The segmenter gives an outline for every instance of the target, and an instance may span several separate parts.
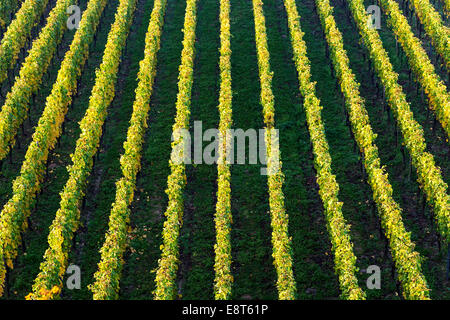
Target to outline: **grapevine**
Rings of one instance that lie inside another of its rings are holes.
[[[267,168],[269,195],[269,204],[271,216],[273,253],[274,263],[278,275],[277,284],[278,292],[280,300],[295,299],[296,286],[292,268],[292,259],[291,240],[288,235],[288,216],[285,211],[284,202],[284,195],[282,191],[284,176],[281,169],[281,164],[278,143],[272,143],[278,139],[274,129],[275,123],[274,119],[275,115],[274,98],[272,90],[272,73],[270,69],[269,54],[262,0],[253,0],[253,8],[255,23],[255,32],[257,52],[261,90],[260,99],[263,110],[265,129]]]
[[[368,176],[368,180],[373,192],[373,197],[378,209],[385,234],[389,241],[392,254],[401,284],[404,290],[405,299],[429,299],[429,291],[425,278],[421,272],[421,260],[418,252],[414,251],[414,245],[410,238],[410,234],[405,229],[402,219],[400,206],[396,203],[392,196],[393,191],[378,154],[378,149],[375,143],[376,135],[372,130],[367,111],[364,106],[364,102],[359,93],[359,86],[349,66],[349,60],[343,45],[343,39],[332,14],[332,8],[327,0],[316,0],[317,8],[331,53],[331,57],[339,81],[342,94],[344,95],[353,133],[356,141],[363,156],[363,162]]]
[[[116,184],[116,196],[110,213],[109,226],[105,241],[100,251],[101,255],[101,260],[98,265],[98,271],[94,274],[95,282],[89,286],[95,300],[118,299],[120,275],[123,264],[123,256],[126,246],[127,227],[129,218],[129,206],[133,200],[136,180],[136,176],[140,168],[140,162],[149,110],[149,105],[156,71],[157,55],[160,45],[160,41],[164,20],[164,14],[167,0],[156,0],[153,9],[146,37],[145,58],[140,62],[139,81],[136,91],[136,97],[133,108],[133,112],[124,147],[125,152],[120,159],[123,177]]]
[[[414,8],[417,16],[424,27],[425,31],[429,36],[436,50],[443,59],[448,72],[450,72],[450,29],[446,26],[444,24],[439,14],[431,4],[428,0],[405,0],[408,2],[411,9]]]
[[[44,255],[44,260],[41,264],[39,273],[35,280],[32,293],[26,299],[54,299],[58,295],[43,295],[41,291],[50,290],[56,287],[62,289],[62,279],[68,264],[68,256],[74,232],[78,229],[80,217],[80,206],[93,163],[93,159],[98,149],[102,132],[102,127],[107,115],[107,109],[114,97],[115,84],[121,56],[128,34],[136,4],[136,0],[121,0],[115,16],[115,20],[109,33],[101,65],[96,74],[96,79],[90,99],[89,106],[84,117],[80,122],[81,134],[76,144],[76,148],[72,158],[73,164],[68,168],[69,178],[61,195],[60,207],[50,228],[48,239],[49,246]]]
[[[219,129],[221,139],[219,144],[218,173],[217,186],[218,184],[215,221],[216,231],[215,258],[215,281],[214,286],[215,298],[224,300],[230,298],[231,294],[233,279],[231,272],[231,230],[232,216],[231,209],[230,166],[226,159],[226,156],[231,144],[230,137],[228,133],[231,128],[232,122],[231,54],[230,41],[230,5],[229,0],[220,0],[221,41],[220,52],[220,72],[221,80],[220,84],[219,105],[220,118]]]
[[[156,289],[154,293],[155,300],[166,300],[174,298],[176,289],[175,282],[176,275],[178,268],[178,238],[181,225],[184,206],[183,201],[183,191],[186,183],[185,166],[181,160],[184,158],[178,156],[185,150],[184,146],[185,142],[182,135],[183,130],[187,130],[189,125],[190,105],[191,92],[193,79],[193,71],[196,19],[196,8],[197,0],[187,0],[183,33],[184,31],[183,49],[181,55],[181,64],[179,70],[178,92],[176,106],[177,111],[173,131],[172,154],[170,164],[171,173],[168,178],[167,188],[166,192],[169,199],[165,215],[167,219],[164,223],[163,234],[162,232],[163,242],[161,246],[162,253],[161,257],[158,261],[158,268],[156,272]]]
[[[67,15],[66,10],[69,5],[73,4],[73,0],[59,0],[56,5],[50,13],[47,23],[35,41],[24,62],[17,78],[13,86],[7,96],[0,113],[0,160],[5,158],[15,142],[15,137],[20,126],[26,118],[29,109],[29,105],[32,95],[37,93],[42,82],[43,77],[48,68],[60,42],[66,28]]]
[[[365,299],[365,292],[359,287],[356,275],[357,270],[356,263],[356,257],[353,251],[353,246],[350,238],[349,227],[342,213],[342,203],[338,199],[339,186],[331,169],[331,158],[323,124],[321,117],[321,106],[315,92],[315,83],[311,81],[310,61],[307,57],[307,49],[300,26],[297,8],[294,0],[283,0],[286,9],[295,63],[298,75],[300,90],[304,100],[304,104],[314,157],[314,163],[317,173],[317,182],[319,186],[319,194],[324,206],[328,232],[331,239],[335,262],[335,270],[338,275],[343,299]]]
[[[45,166],[50,150],[53,149],[62,131],[62,125],[65,115],[72,100],[72,96],[76,91],[77,80],[81,73],[82,68],[89,54],[89,45],[92,41],[96,29],[107,0],[91,0],[80,22],[80,26],[75,35],[69,50],[66,54],[59,71],[51,93],[47,98],[45,108],[33,135],[33,139],[27,150],[20,174],[13,183],[13,191],[12,196],[6,204],[0,214],[0,294],[3,290],[6,271],[5,263],[9,268],[13,269],[13,260],[16,256],[21,239],[21,233],[27,229],[27,221],[44,177]]]
[[[392,0],[380,0],[381,4],[388,14],[389,19],[388,21],[402,46],[408,58],[412,70],[416,75],[419,81],[428,97],[430,104],[430,108],[435,111],[437,118],[441,123],[448,136],[450,136],[450,98],[445,85],[436,73],[434,67],[420,43],[419,39],[415,37],[405,17],[401,12],[397,3]]]
[[[0,43],[0,85],[8,77],[8,70],[12,68],[19,56],[19,52],[25,45],[31,34],[32,29],[38,22],[39,17],[43,14],[45,7],[47,6],[48,0],[25,0],[15,17],[15,19],[11,22]]]
[[[438,229],[444,240],[448,242],[450,239],[450,197],[447,193],[448,185],[443,181],[440,168],[436,166],[433,155],[426,151],[426,145],[422,127],[415,119],[401,87],[398,83],[398,74],[394,72],[393,68],[386,51],[383,47],[380,37],[376,30],[369,28],[367,24],[367,17],[362,0],[349,0],[350,9],[358,27],[359,32],[365,45],[369,51],[376,72],[384,88],[386,95],[386,99],[394,114],[403,137],[405,146],[409,151],[413,165],[417,171],[419,185],[424,192],[430,205],[433,207]]]

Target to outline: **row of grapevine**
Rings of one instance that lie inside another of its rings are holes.
[[[118,298],[120,276],[123,265],[123,255],[126,247],[129,216],[130,211],[129,206],[133,200],[137,174],[141,165],[140,160],[149,111],[153,85],[156,72],[157,56],[160,46],[160,41],[164,20],[166,0],[155,0],[146,36],[145,57],[140,63],[140,68],[138,76],[139,81],[136,91],[136,95],[126,141],[124,145],[124,153],[120,160],[123,177],[116,184],[116,196],[110,213],[109,226],[104,244],[100,250],[101,256],[97,271],[94,276],[96,282],[89,286],[95,300],[116,299]]]
[[[444,13],[447,18],[449,18],[450,14],[450,0],[441,0],[442,4],[443,2],[443,7]]]
[[[80,26],[75,35],[69,50],[66,54],[59,71],[51,93],[47,98],[45,108],[33,135],[33,139],[27,150],[20,174],[13,183],[13,189],[12,196],[4,207],[0,214],[0,287],[3,288],[6,270],[5,264],[12,268],[21,239],[21,233],[27,229],[27,220],[29,216],[37,194],[40,190],[50,149],[53,149],[62,131],[62,124],[72,100],[72,95],[76,92],[77,80],[80,76],[85,62],[89,54],[89,45],[92,41],[102,13],[107,0],[91,0],[80,22]]]
[[[231,75],[230,12],[230,5],[229,0],[220,0],[220,21],[221,25],[220,32],[220,60],[219,64],[220,70],[220,82],[219,105],[218,107],[220,115],[219,130],[221,139],[219,145],[219,156],[217,169],[218,173],[217,184],[218,186],[215,219],[216,237],[215,252],[215,276],[214,287],[215,299],[221,300],[230,299],[232,290],[233,277],[231,273],[231,230],[232,216],[231,207],[230,166],[226,161],[227,152],[231,146],[231,140],[228,133],[232,125],[232,96]]]
[[[18,0],[0,0],[0,29],[4,29],[9,23],[12,15],[16,9],[18,5]]]
[[[409,63],[412,69],[428,97],[431,109],[435,112],[437,118],[441,123],[448,136],[450,136],[450,97],[448,93],[447,88],[436,72],[427,54],[421,45],[420,40],[415,37],[407,20],[399,8],[399,6],[394,0],[378,0],[388,15],[388,23],[392,28],[403,48],[409,60]]]
[[[253,9],[255,24],[255,33],[260,82],[261,91],[260,96],[260,101],[263,108],[263,112],[265,127],[266,156],[267,160],[267,171],[269,195],[269,204],[271,217],[273,253],[274,263],[277,274],[277,287],[280,300],[291,300],[295,299],[296,293],[296,286],[292,268],[292,257],[291,240],[288,235],[288,216],[285,210],[284,201],[284,195],[282,189],[284,178],[281,167],[280,153],[278,142],[272,143],[278,139],[274,130],[275,122],[275,115],[274,98],[272,90],[272,73],[270,69],[270,56],[268,48],[264,13],[262,0],[253,0]]]
[[[12,68],[18,58],[20,50],[24,47],[31,34],[32,29],[38,22],[40,17],[43,13],[48,2],[48,0],[26,0],[17,13],[15,19],[11,22],[0,43],[0,85],[7,78],[8,70]]]
[[[66,29],[67,14],[66,11],[69,6],[74,3],[73,0],[59,0],[50,13],[46,25],[42,30],[38,38],[33,43],[33,45],[20,70],[19,75],[7,96],[0,113],[0,160],[5,158],[15,142],[15,137],[20,126],[27,117],[29,105],[32,95],[36,93],[41,85],[43,76],[48,68]]]
[[[373,198],[378,208],[384,232],[389,241],[392,254],[403,290],[405,299],[429,299],[429,290],[421,270],[420,256],[414,249],[414,245],[410,238],[410,234],[406,231],[402,220],[401,209],[392,196],[393,191],[385,171],[378,155],[378,149],[375,144],[376,134],[373,133],[367,111],[359,92],[359,84],[355,81],[355,76],[349,66],[349,60],[343,44],[343,39],[332,14],[332,8],[328,0],[316,0],[316,6],[330,51],[330,56],[340,84],[341,91],[344,97],[353,133],[360,150],[365,168],[368,175],[368,180],[373,192]]]
[[[407,0],[411,9],[414,8],[417,16],[424,27],[424,29],[429,36],[436,50],[445,62],[445,66],[450,73],[450,29],[446,26],[444,24],[439,14],[431,4],[428,0]]]
[[[107,110],[114,97],[117,74],[123,51],[132,21],[137,0],[120,0],[113,24],[109,33],[101,65],[96,74],[95,84],[92,90],[87,111],[80,123],[81,134],[76,144],[76,148],[71,157],[73,164],[68,167],[69,177],[61,194],[60,208],[58,210],[51,226],[48,241],[49,246],[44,255],[44,260],[40,266],[40,272],[36,278],[31,293],[26,297],[30,299],[55,299],[57,294],[48,296],[48,292],[55,287],[62,289],[62,279],[68,264],[68,256],[71,246],[74,232],[78,229],[80,217],[80,206],[93,164],[93,159],[98,149],[102,132],[102,128],[107,115]]]
[[[368,17],[365,10],[363,0],[348,0],[352,14],[357,24],[360,34],[365,45],[368,49],[376,72],[384,88],[387,101],[393,112],[397,120],[398,126],[403,136],[404,143],[411,156],[413,165],[417,171],[419,185],[423,190],[429,203],[433,207],[435,214],[439,232],[446,241],[450,240],[450,197],[447,193],[448,186],[442,179],[440,168],[436,166],[433,155],[426,151],[426,145],[422,127],[415,119],[401,87],[398,83],[398,75],[394,70],[387,53],[384,48],[378,32],[367,25],[367,21]]]
[[[358,285],[356,261],[350,236],[350,227],[344,219],[342,211],[342,203],[338,199],[339,186],[331,169],[331,158],[323,124],[321,117],[321,111],[322,107],[315,93],[315,84],[311,79],[310,61],[307,56],[307,49],[300,26],[297,8],[294,0],[283,0],[287,14],[295,65],[297,69],[300,91],[303,97],[303,103],[306,115],[314,157],[314,163],[317,173],[317,182],[319,186],[319,192],[325,211],[328,232],[331,239],[335,262],[335,269],[338,276],[343,299],[365,299],[365,293]]]
[[[197,0],[187,0],[183,32],[184,32],[183,47],[181,55],[181,64],[179,68],[179,74],[178,91],[176,105],[176,116],[173,128],[172,156],[169,163],[171,172],[168,178],[167,185],[168,204],[165,213],[166,219],[163,230],[163,243],[161,246],[162,253],[161,257],[158,261],[158,268],[156,272],[156,289],[153,296],[157,300],[165,300],[174,299],[176,292],[176,286],[175,281],[178,268],[178,257],[179,253],[178,244],[178,239],[180,228],[182,224],[184,206],[183,195],[184,187],[186,183],[185,166],[183,162],[178,160],[184,159],[184,156],[178,157],[185,151],[185,140],[183,139],[182,130],[186,130],[189,126],[190,106],[191,92],[193,80],[193,68],[195,44],[196,12],[196,8]]]

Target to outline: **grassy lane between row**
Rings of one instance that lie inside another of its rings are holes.
[[[206,164],[203,159],[202,164],[187,165],[186,172],[187,178],[185,215],[183,227],[180,234],[181,266],[178,281],[183,299],[213,299],[214,269],[214,243],[215,239],[214,214],[216,199],[216,163]],[[191,137],[195,138],[195,134],[198,133],[199,141],[207,129],[218,128],[219,116],[217,108],[219,76],[218,72],[219,50],[219,1],[205,1],[199,0],[198,7],[196,53],[192,97],[190,129]],[[205,141],[197,144],[203,151],[210,142]],[[194,132],[196,121],[198,126],[201,122],[201,128]],[[194,152],[194,140],[192,139],[192,152]]]
[[[272,261],[272,254],[270,220],[267,183],[267,177],[260,174],[261,165],[259,159],[257,164],[248,165],[249,161],[248,152],[248,140],[247,138],[245,164],[235,164],[231,166],[231,195],[233,222],[231,234],[232,260],[232,273],[234,277],[234,285],[232,289],[232,299],[276,299],[276,273]],[[230,18],[231,24],[231,49],[233,53],[231,57],[232,71],[233,113],[233,128],[245,130],[252,129],[257,131],[263,128],[262,108],[259,102],[260,85],[259,84],[257,58],[256,53],[254,20],[251,1],[241,0],[231,0],[230,4],[231,8]]]

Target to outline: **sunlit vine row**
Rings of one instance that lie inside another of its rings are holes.
[[[161,248],[162,252],[161,257],[158,261],[158,267],[156,273],[156,288],[154,294],[155,300],[165,300],[174,299],[176,292],[176,286],[175,282],[177,273],[179,256],[178,239],[180,228],[182,224],[184,207],[183,194],[186,183],[185,166],[183,162],[185,146],[185,139],[183,139],[183,130],[187,130],[189,125],[191,92],[193,80],[193,69],[195,42],[196,14],[196,8],[197,0],[187,0],[187,5],[185,11],[183,49],[181,55],[181,64],[179,70],[179,74],[178,91],[176,105],[177,112],[173,129],[173,134],[172,151],[170,163],[171,172],[168,178],[167,185],[168,204],[165,212],[166,220],[164,224],[162,235],[163,241]]]
[[[288,235],[288,216],[285,210],[284,199],[282,188],[284,177],[282,173],[278,138],[275,130],[275,115],[274,98],[272,90],[272,78],[273,74],[270,69],[270,56],[268,48],[265,21],[262,0],[253,0],[253,9],[255,24],[255,33],[260,82],[261,91],[260,95],[260,99],[263,110],[265,129],[268,186],[269,192],[269,206],[271,215],[273,256],[275,268],[277,273],[277,283],[278,295],[280,300],[291,300],[295,299],[296,293],[296,286],[292,266],[292,257],[291,240]]]
[[[450,0],[441,0],[441,1],[443,5],[444,14],[445,14],[448,19],[450,16]]]
[[[230,168],[226,158],[231,145],[231,138],[229,134],[232,124],[232,102],[231,71],[230,20],[230,5],[229,0],[220,0],[220,38],[221,42],[220,51],[220,82],[219,105],[220,120],[219,127],[220,136],[218,165],[217,167],[218,173],[217,186],[218,184],[215,222],[216,234],[215,255],[215,276],[214,287],[215,299],[219,299],[223,300],[231,298],[233,278],[231,271],[231,264],[232,260],[231,251],[231,241],[230,237],[232,220],[231,203],[231,192],[230,181],[231,177]]]
[[[396,118],[398,125],[403,136],[403,142],[406,146],[412,159],[412,164],[416,168],[419,184],[434,210],[439,232],[447,242],[450,238],[450,197],[447,193],[448,185],[443,181],[440,168],[436,166],[433,155],[427,152],[423,129],[415,119],[401,87],[398,83],[398,75],[394,70],[387,53],[383,46],[378,32],[368,26],[367,21],[368,17],[362,0],[348,0],[351,12],[356,22],[363,41],[369,52],[376,72],[384,88],[387,101],[392,111]]]
[[[417,16],[424,27],[425,32],[428,34],[436,50],[445,62],[445,66],[450,73],[450,28],[444,25],[440,15],[428,0],[408,0],[409,6],[415,10]]]
[[[89,45],[92,41],[103,10],[108,0],[91,0],[83,15],[80,26],[75,35],[69,50],[66,54],[50,94],[47,98],[45,108],[33,135],[33,139],[27,150],[20,174],[13,182],[12,196],[6,204],[0,214],[0,291],[3,287],[6,271],[6,265],[13,269],[13,261],[16,256],[21,239],[21,233],[25,231],[28,225],[27,221],[44,178],[46,164],[50,150],[54,148],[58,138],[62,132],[62,124],[72,100],[72,95],[76,92],[77,80],[80,76],[85,62],[89,54]]]
[[[18,0],[0,0],[0,29],[5,28],[10,21],[10,18],[13,12],[14,12],[18,5]]]
[[[31,34],[32,28],[37,24],[47,5],[48,0],[25,0],[15,17],[15,18],[8,27],[0,43],[0,85],[8,77],[8,70],[14,66],[17,59],[18,59],[20,50],[24,47]]]
[[[359,92],[359,84],[355,81],[355,76],[349,66],[349,59],[344,48],[342,35],[338,29],[332,13],[332,9],[328,0],[316,0],[317,9],[330,51],[330,56],[340,84],[341,91],[344,97],[353,133],[362,155],[362,160],[368,176],[368,180],[373,192],[373,198],[377,206],[384,232],[389,241],[392,254],[396,267],[399,279],[406,299],[429,299],[429,291],[425,278],[422,273],[419,253],[414,250],[414,243],[410,240],[410,235],[405,229],[402,219],[400,206],[395,201],[392,196],[393,190],[388,178],[387,174],[382,166],[375,143],[376,136],[371,127],[367,111]]]
[[[73,164],[68,167],[69,177],[61,194],[60,208],[58,210],[51,226],[48,241],[49,246],[44,255],[44,260],[40,266],[40,272],[36,278],[31,293],[27,298],[32,299],[54,299],[57,295],[51,296],[40,294],[55,287],[62,288],[62,279],[68,264],[68,257],[74,233],[78,229],[80,217],[80,207],[87,184],[87,180],[90,174],[93,164],[93,159],[98,149],[102,132],[102,128],[107,115],[107,110],[115,95],[115,84],[122,53],[125,46],[137,0],[120,0],[113,24],[109,33],[101,65],[96,74],[95,84],[92,90],[87,111],[80,123],[81,134],[76,144],[76,148],[71,157]]]
[[[444,83],[437,74],[427,54],[423,48],[419,39],[415,37],[406,18],[402,13],[397,3],[392,0],[379,0],[388,15],[388,21],[402,46],[408,58],[412,70],[415,74],[428,97],[431,109],[435,112],[437,119],[440,121],[448,136],[450,136],[450,97],[448,93],[447,88]]]
[[[43,76],[48,68],[66,29],[67,14],[66,9],[75,2],[72,0],[59,0],[50,13],[47,23],[35,41],[24,62],[13,86],[7,96],[0,113],[0,160],[5,158],[15,142],[15,137],[20,126],[27,117],[30,101],[33,94],[36,94],[42,82]]]
[[[101,259],[98,265],[98,271],[94,274],[95,282],[88,287],[93,293],[94,300],[118,299],[119,285],[122,268],[124,263],[123,256],[127,244],[128,224],[130,211],[129,206],[133,200],[137,174],[141,165],[140,161],[149,111],[153,85],[156,72],[157,54],[160,47],[160,41],[164,20],[166,0],[156,0],[154,6],[146,35],[145,56],[140,63],[140,70],[138,76],[139,81],[133,108],[133,112],[127,134],[127,139],[124,145],[124,152],[120,160],[123,177],[116,184],[116,196],[110,213],[109,226],[104,244],[100,250]]]
[[[307,49],[300,26],[298,11],[294,0],[283,0],[287,14],[295,65],[297,69],[300,91],[303,97],[303,101],[314,157],[314,165],[317,172],[317,182],[319,186],[319,192],[325,211],[328,232],[331,240],[335,263],[335,269],[339,279],[342,299],[365,299],[365,293],[358,285],[356,261],[350,236],[350,227],[343,217],[342,208],[343,203],[338,201],[339,186],[331,169],[331,158],[323,124],[321,117],[321,106],[315,92],[315,84],[311,79],[311,73],[310,62],[307,56]]]

